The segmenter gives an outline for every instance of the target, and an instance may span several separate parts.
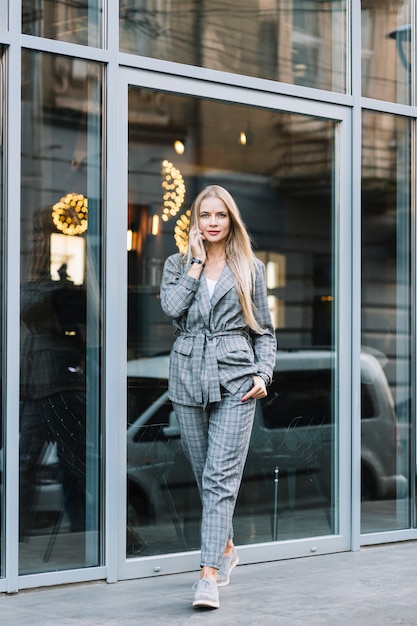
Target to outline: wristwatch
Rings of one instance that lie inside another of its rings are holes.
[[[194,264],[198,264],[203,266],[205,265],[203,261],[197,258],[193,257],[191,259],[191,265]]]

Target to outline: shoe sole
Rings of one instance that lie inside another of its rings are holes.
[[[221,603],[213,601],[207,600],[197,600],[193,602],[193,607],[202,608],[219,608],[220,604]]]
[[[232,563],[229,572],[229,576],[223,581],[217,582],[217,586],[219,587],[223,587],[229,585],[230,583],[230,577],[233,570],[238,564],[240,559],[239,560],[239,556],[237,556],[237,559],[233,562]]]

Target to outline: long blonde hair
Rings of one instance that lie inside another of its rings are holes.
[[[203,189],[196,197],[191,207],[189,230],[193,228],[199,228],[200,207],[203,200],[210,197],[215,197],[221,200],[227,209],[230,217],[230,229],[225,246],[226,259],[233,276],[238,296],[245,321],[250,328],[259,334],[264,332],[258,323],[255,316],[256,311],[252,298],[252,292],[254,287],[256,275],[255,258],[253,252],[250,238],[236,203],[230,193],[220,185],[210,185]],[[191,261],[192,254],[189,248],[186,254],[187,260]]]

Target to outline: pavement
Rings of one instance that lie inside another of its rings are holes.
[[[193,609],[191,605],[193,593],[191,588],[197,577],[195,572],[118,582],[114,584],[99,582],[77,584],[23,591],[12,595],[0,594],[0,625],[5,626],[61,626],[72,625],[95,626],[105,625],[172,626],[224,626],[230,624],[242,626],[358,626],[417,625],[417,541],[362,548],[359,552],[348,552],[248,565],[240,565],[233,572],[230,586],[220,589],[220,609],[210,610]]]

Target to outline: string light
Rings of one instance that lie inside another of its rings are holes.
[[[161,218],[165,222],[176,215],[183,204],[186,190],[183,178],[181,172],[170,162],[165,159],[162,163],[162,175],[165,177],[162,183],[162,187],[165,191],[163,198],[163,209]]]
[[[180,253],[186,253],[188,246],[188,232],[190,220],[191,211],[187,210],[185,214],[182,214],[176,223],[174,230],[174,237],[176,245]]]
[[[88,201],[86,197],[81,194],[73,193],[69,193],[61,198],[59,202],[55,203],[52,208],[52,219],[54,224],[58,230],[67,235],[79,235],[83,233],[87,230],[88,222]]]

